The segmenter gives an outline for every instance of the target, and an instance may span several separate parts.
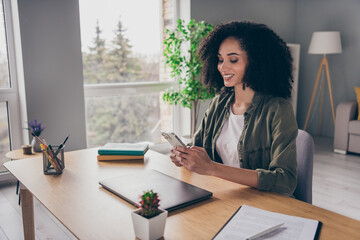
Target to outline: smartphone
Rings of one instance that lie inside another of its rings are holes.
[[[161,135],[174,147],[178,146],[187,147],[180,139],[175,133],[171,132],[167,132],[161,131]]]

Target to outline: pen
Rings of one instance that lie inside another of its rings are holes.
[[[43,138],[38,138],[42,140],[44,146],[47,146],[47,143],[45,139]],[[51,164],[49,161],[48,164],[47,168],[49,168]]]
[[[274,231],[278,229],[283,225],[284,225],[284,223],[280,223],[282,224],[279,224],[275,226],[269,228],[252,236],[246,239],[247,240],[252,240],[258,238]]]
[[[63,146],[64,147],[65,144],[69,137],[69,134],[65,139],[63,143],[61,144],[60,144],[59,148],[60,150]]]
[[[45,147],[49,150],[50,150],[48,153],[48,154],[52,160],[55,165],[56,168],[54,169],[58,172],[61,171],[61,167],[59,165],[57,160],[56,160],[54,155],[53,154],[53,150],[51,146],[51,145],[46,146],[45,144]]]
[[[51,157],[48,155],[47,150],[43,144],[42,143],[40,144],[41,148],[51,164],[53,165],[53,168],[56,169],[54,170],[58,172],[58,169]]]
[[[59,152],[64,146],[69,137],[69,135],[68,135],[63,142],[63,143],[60,144],[56,152],[55,153],[56,156]]]
[[[55,163],[59,168],[59,172],[62,168],[62,166],[59,159],[57,158],[57,154],[55,154],[53,149],[51,145],[49,144],[48,146],[50,150],[50,155],[54,156],[53,157],[53,159]]]

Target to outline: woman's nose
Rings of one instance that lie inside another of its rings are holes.
[[[224,62],[220,64],[222,65],[219,66],[219,70],[222,72],[228,69],[229,67],[228,63],[226,61],[222,61]]]

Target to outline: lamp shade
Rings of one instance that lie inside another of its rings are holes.
[[[342,48],[341,44],[340,33],[337,31],[323,31],[319,32],[313,32],[308,52],[310,54],[337,54],[342,52]]]

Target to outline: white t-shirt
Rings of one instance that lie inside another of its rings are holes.
[[[243,130],[244,124],[244,115],[235,115],[232,111],[230,106],[230,114],[228,120],[224,124],[220,134],[216,142],[216,149],[224,164],[231,166],[237,167],[239,168],[240,166],[237,147],[239,140]]]

